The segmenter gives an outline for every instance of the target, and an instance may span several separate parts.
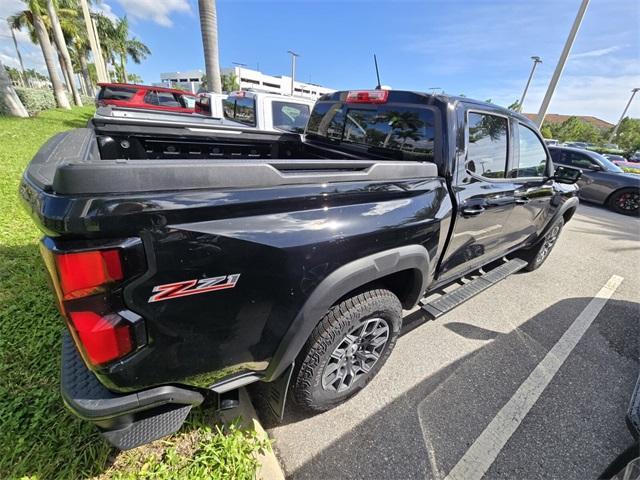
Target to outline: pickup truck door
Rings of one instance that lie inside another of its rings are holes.
[[[495,112],[469,109],[458,114],[457,163],[453,188],[457,198],[458,206],[451,238],[440,267],[437,283],[456,278],[497,258],[504,254],[512,243],[508,235],[507,223],[515,205],[515,192],[520,186],[511,179],[506,178],[508,163],[513,151],[512,128],[508,117]]]
[[[514,157],[509,169],[508,177],[512,178],[517,187],[515,191],[515,206],[507,223],[505,235],[509,236],[508,249],[516,247],[537,236],[547,223],[552,212],[550,204],[553,193],[553,181],[549,179],[551,175],[551,164],[550,157],[539,134],[529,127],[514,120]]]

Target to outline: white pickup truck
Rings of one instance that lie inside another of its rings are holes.
[[[195,113],[215,118],[223,119],[225,124],[234,123],[240,126],[250,126],[261,130],[303,133],[315,101],[306,98],[286,96],[263,92],[239,91],[228,94],[200,93],[196,101]]]

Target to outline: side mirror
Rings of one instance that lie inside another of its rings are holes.
[[[558,166],[556,169],[554,175],[550,178],[558,183],[569,184],[575,184],[580,178],[582,174],[582,171],[578,169],[563,167],[565,166]]]
[[[589,166],[589,170],[596,171],[602,171],[603,169],[600,165],[596,164],[592,164]]]

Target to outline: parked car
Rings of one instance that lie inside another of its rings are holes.
[[[579,187],[579,199],[604,205],[614,211],[625,214],[638,215],[640,202],[640,175],[626,173],[619,167],[602,155],[592,151],[566,147],[549,147],[554,164],[581,170],[583,174],[578,183]]]
[[[589,144],[585,142],[567,142],[564,144],[568,147],[570,147],[582,149],[587,149],[590,144]]]
[[[362,390],[383,366],[400,335],[403,310],[419,305],[434,319],[514,272],[539,268],[547,259],[561,231],[578,207],[576,169],[554,168],[539,131],[526,117],[496,105],[464,98],[403,91],[340,91],[320,98],[311,114],[304,134],[256,130],[252,127],[220,128],[217,123],[152,122],[134,118],[97,116],[86,127],[57,134],[42,147],[24,174],[19,192],[26,208],[45,236],[40,249],[70,334],[64,334],[61,368],[61,392],[67,407],[78,416],[96,424],[111,443],[124,450],[177,431],[192,407],[207,400],[221,408],[230,405],[236,388],[258,382],[270,393],[261,398],[280,416],[288,393],[301,408],[314,412],[328,410]],[[483,275],[436,299],[425,297],[473,272]],[[233,114],[248,124],[254,104],[235,96]]]
[[[640,162],[640,151],[635,151],[631,156],[629,159],[629,161],[634,162]]]
[[[200,94],[196,103],[196,113],[214,117],[222,117],[239,125],[254,127],[260,130],[281,131],[296,133],[303,133],[315,101],[306,98],[286,96],[264,92],[240,91],[224,95],[208,93]]]
[[[131,84],[107,83],[99,83],[100,89],[96,98],[96,106],[106,106],[111,105],[122,107],[173,112],[188,113],[193,113],[195,107],[196,95],[185,91],[162,87]]]
[[[621,155],[605,153],[601,155],[603,156],[610,161],[616,164],[623,163],[627,163],[627,159],[625,158]]]
[[[545,144],[549,146],[558,145],[559,143],[560,142],[556,139],[544,139]]]

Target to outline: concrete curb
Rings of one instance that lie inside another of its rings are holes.
[[[246,389],[241,388],[239,392],[240,404],[238,408],[221,412],[221,416],[224,422],[229,422],[238,417],[242,417],[242,425],[256,431],[260,439],[269,439],[268,435],[262,426],[259,420],[256,412],[252,404]],[[259,465],[256,477],[257,480],[285,480],[285,476],[281,467],[272,448],[265,452],[257,455]]]

